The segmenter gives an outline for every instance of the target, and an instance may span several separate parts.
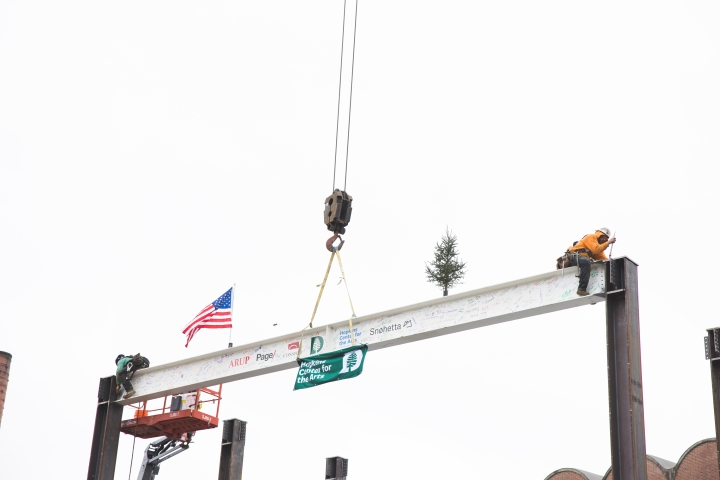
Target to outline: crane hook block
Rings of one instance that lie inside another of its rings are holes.
[[[345,234],[345,227],[349,224],[352,210],[352,197],[345,192],[335,188],[333,194],[326,198],[325,202],[324,221],[328,230],[338,234]]]

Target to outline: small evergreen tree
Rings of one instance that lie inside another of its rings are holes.
[[[457,237],[446,227],[446,232],[442,237],[440,242],[435,245],[434,260],[429,265],[425,264],[425,272],[427,277],[427,281],[434,283],[443,290],[443,296],[447,296],[449,289],[458,284],[461,284],[465,273],[466,263],[462,262],[458,257],[457,246]]]

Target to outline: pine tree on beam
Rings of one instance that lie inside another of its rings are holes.
[[[425,264],[425,272],[427,277],[427,281],[434,283],[443,290],[443,296],[448,296],[448,290],[458,284],[462,284],[462,280],[465,274],[466,263],[457,258],[459,254],[457,250],[457,236],[453,235],[447,227],[446,232],[442,237],[440,242],[435,245],[434,260]]]

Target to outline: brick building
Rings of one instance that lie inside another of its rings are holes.
[[[717,447],[715,438],[699,441],[686,450],[676,463],[653,456],[647,455],[647,468],[648,480],[720,480],[718,461]],[[613,480],[612,467],[603,476],[572,468],[563,468],[553,472],[544,480]]]

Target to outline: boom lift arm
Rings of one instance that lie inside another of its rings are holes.
[[[139,471],[138,480],[154,480],[159,471],[159,464],[180,453],[188,449],[192,435],[192,433],[188,433],[183,435],[180,439],[174,438],[163,437],[149,444],[145,451],[144,457]]]

